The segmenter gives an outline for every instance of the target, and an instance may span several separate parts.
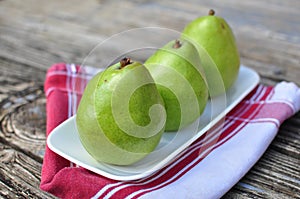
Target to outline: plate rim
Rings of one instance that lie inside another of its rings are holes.
[[[127,181],[132,180],[136,180],[150,175],[162,168],[168,164],[186,148],[197,139],[206,132],[219,121],[225,116],[253,90],[257,86],[260,81],[260,77],[256,71],[251,68],[247,67],[248,66],[241,65],[239,70],[245,69],[251,71],[255,78],[250,86],[232,103],[228,106],[219,114],[214,119],[204,126],[205,127],[197,132],[197,133],[181,146],[166,157],[165,157],[163,161],[155,165],[145,172],[137,173],[130,173],[130,175],[118,175],[96,168],[77,159],[65,153],[54,146],[52,140],[55,135],[59,133],[59,129],[63,127],[63,125],[69,124],[70,122],[74,122],[76,115],[74,115],[64,121],[52,130],[47,137],[46,142],[50,150],[64,158],[78,165],[95,173],[114,180]],[[104,165],[108,165],[105,163],[96,162],[97,164]]]

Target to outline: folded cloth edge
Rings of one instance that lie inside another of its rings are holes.
[[[274,87],[274,91],[275,95],[273,96],[275,101],[277,100],[278,103],[282,103],[286,104],[291,108],[293,109],[292,113],[282,116],[282,118],[280,120],[280,124],[286,119],[293,114],[294,114],[299,111],[300,104],[299,102],[300,96],[300,92],[298,86],[293,83],[281,82]],[[46,183],[46,181],[41,180],[41,188],[49,191],[49,189],[42,185],[46,185]],[[51,183],[51,181],[48,181],[47,183],[50,183],[50,184],[47,185],[51,185]],[[58,123],[62,122],[63,120],[62,118],[60,122],[59,120]],[[281,93],[280,95],[276,95],[276,93]],[[49,129],[47,131],[49,130],[49,134],[51,131],[51,129]],[[66,168],[67,167],[70,165],[66,164]],[[62,93],[68,91],[61,91]],[[54,127],[57,124],[53,124]],[[53,153],[51,151],[47,153]],[[42,172],[42,178],[44,177]],[[147,195],[148,194],[143,195],[146,197]],[[290,89],[285,89],[288,87]],[[288,96],[288,99],[285,97]],[[155,191],[151,192],[154,193],[155,193]],[[55,176],[56,175],[52,176],[55,177]],[[150,193],[149,197],[151,195]],[[274,137],[276,134],[275,132],[275,134]]]

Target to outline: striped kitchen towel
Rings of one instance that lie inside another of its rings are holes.
[[[116,181],[94,173],[75,164],[54,153],[46,145],[40,188],[61,198],[170,198],[219,198],[240,180],[262,155],[277,133],[282,122],[300,110],[300,89],[293,83],[282,82],[273,87],[259,85],[227,115],[222,127],[216,126],[203,135],[182,152],[174,161],[150,176],[135,181]],[[75,114],[84,86],[93,75],[98,71],[93,68],[85,67],[85,74],[80,73],[78,65],[60,63],[54,65],[48,70],[45,83],[45,91],[47,102],[47,137],[53,129],[68,118]]]

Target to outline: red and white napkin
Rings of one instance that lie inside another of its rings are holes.
[[[273,87],[259,85],[236,107],[227,115],[222,128],[216,127],[202,136],[192,144],[174,161],[149,177],[134,181],[117,181],[109,179],[82,168],[54,153],[46,145],[40,188],[61,198],[162,198],[219,198],[240,180],[262,155],[277,133],[279,127],[283,121],[300,110],[300,89],[293,83],[282,82]],[[47,137],[53,129],[69,117],[75,114],[84,86],[78,83],[80,79],[87,82],[97,71],[96,69],[85,67],[91,75],[81,75],[78,67],[72,64],[59,63],[54,65],[48,70],[45,83],[45,90],[47,101]]]

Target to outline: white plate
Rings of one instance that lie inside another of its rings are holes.
[[[198,121],[177,133],[164,133],[160,143],[153,153],[150,154],[140,161],[132,165],[126,166],[116,166],[97,162],[87,153],[80,142],[76,127],[75,116],[70,118],[54,129],[48,137],[47,142],[50,149],[56,153],[78,165],[96,173],[115,180],[133,180],[145,177],[160,169],[166,165],[172,160],[194,141],[198,138],[218,122],[223,119],[225,115],[237,105],[246,95],[252,91],[259,82],[259,77],[257,73],[251,69],[244,66],[241,66],[238,78],[234,85],[232,87],[226,94],[226,95],[211,99],[208,103],[204,112]]]

